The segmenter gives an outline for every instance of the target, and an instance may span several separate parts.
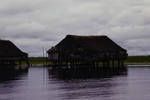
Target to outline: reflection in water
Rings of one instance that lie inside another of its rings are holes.
[[[6,69],[8,70],[0,70],[0,82],[7,81],[16,80],[16,79],[21,77],[22,75],[26,75],[28,72],[28,70],[19,71],[17,70],[10,70]]]
[[[117,94],[121,94],[116,92],[118,92],[115,88],[119,85],[115,82],[114,84],[113,80],[112,80],[108,78],[109,79],[93,80],[88,80],[82,81],[84,80],[78,80],[69,82],[65,82],[62,87],[59,88],[65,92],[60,96],[64,99],[69,99],[67,100],[74,99],[82,99],[80,100],[88,98],[92,100],[93,99],[100,99],[109,98],[109,97]],[[126,92],[125,89],[124,92]],[[125,84],[127,83],[122,83]]]
[[[54,74],[53,74],[46,68],[30,68],[27,74],[23,74],[15,76],[12,80],[0,82],[0,100],[149,100],[150,96],[150,89],[147,87],[150,87],[150,68],[129,68],[128,70],[128,74],[126,75],[119,75],[110,77],[102,78],[84,78],[78,79],[74,78],[68,79],[67,80],[61,79]]]
[[[126,80],[126,74],[127,76],[126,70],[121,73],[109,73],[111,74],[105,73],[101,73],[100,75],[99,71],[96,71],[91,73],[91,71],[79,70],[75,72],[72,72],[75,70],[68,70],[65,72],[59,69],[55,69],[53,70],[49,70],[49,74],[50,78],[55,78],[62,81],[59,88],[57,89],[63,91],[60,95],[60,97],[64,100],[77,99],[81,100],[83,99],[96,100],[107,98],[111,98],[112,95],[120,94],[121,92],[122,91],[117,91],[117,88],[114,87],[119,87],[119,85],[123,85],[121,84],[127,85],[127,83],[123,81],[119,81],[123,79]],[[126,91],[127,90],[123,90],[124,94]],[[113,77],[115,76],[120,76],[118,77]]]
[[[116,75],[126,75],[127,73],[127,69],[126,67],[114,68],[106,68],[108,67],[104,68],[100,67],[88,66],[79,66],[71,68],[66,68],[65,66],[65,68],[60,66],[59,68],[55,68],[49,69],[49,74],[51,74],[51,76],[56,77],[60,79],[82,79],[97,78],[112,77]]]

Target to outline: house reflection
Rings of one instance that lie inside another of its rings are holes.
[[[75,99],[79,99],[80,98],[81,100],[86,98],[90,99],[90,100],[95,98],[99,98],[99,100],[104,100],[104,98],[108,98],[112,96],[114,96],[120,91],[117,91],[116,87],[118,87],[118,85],[122,85],[116,80],[113,80],[110,78],[106,79],[102,79],[98,80],[99,79],[85,80],[79,80],[65,81],[65,83],[63,84],[61,84],[60,90],[65,91],[61,94],[61,98],[67,100]],[[126,84],[125,82],[124,84]]]
[[[49,69],[49,73],[51,77],[59,78],[60,79],[84,79],[95,78],[99,78],[112,77],[118,75],[127,75],[127,68],[125,67],[122,68],[121,66],[119,70],[119,67],[118,69],[114,68],[116,69],[110,68],[108,70],[107,66],[106,68],[97,67],[90,65],[92,66],[85,65],[87,66],[83,65],[85,66],[81,65],[83,66],[78,66],[69,68],[67,67],[51,68]]]
[[[21,70],[11,70],[5,69],[7,70],[0,70],[0,82],[8,81],[15,80],[18,78],[19,78],[23,75],[27,74],[28,73],[28,69],[20,71]]]
[[[59,82],[59,85],[58,90],[63,91],[60,95],[60,97],[64,100],[78,99],[80,100],[89,98],[87,99],[90,99],[99,98],[99,100],[103,100],[107,98],[110,99],[109,97],[112,97],[120,93],[124,93],[128,92],[126,90],[122,91],[117,87],[122,86],[126,86],[127,84],[128,83],[123,81],[126,80],[127,70],[119,71],[118,71],[119,73],[114,72],[116,73],[106,71],[102,72],[100,69],[94,70],[87,70],[87,68],[78,70],[68,69],[62,69],[58,68],[60,69],[49,69],[49,78],[52,79],[52,78],[57,80],[53,82],[58,84]],[[80,67],[81,69],[81,66]]]

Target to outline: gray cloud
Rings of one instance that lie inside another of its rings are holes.
[[[30,0],[1,0],[0,7],[0,38],[5,39],[9,39],[22,49],[30,54],[30,56],[42,56],[42,48],[48,49],[52,46],[56,44],[68,34],[81,35],[107,35],[120,45],[127,49],[130,55],[139,55],[150,54],[150,48],[149,44],[150,36],[150,1],[148,0],[89,0],[38,0],[34,1]]]

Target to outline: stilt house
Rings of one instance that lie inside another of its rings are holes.
[[[22,60],[23,61],[27,63],[28,65],[28,54],[22,51],[11,42],[12,41],[6,40],[0,40],[0,69],[2,67],[9,66],[13,66],[17,64],[21,65]]]
[[[77,65],[88,64],[92,64],[105,67],[106,66],[116,66],[121,67],[119,66],[124,66],[124,61],[127,57],[127,51],[121,47],[109,38],[110,37],[104,36],[81,36],[71,35],[67,35],[64,39],[55,46],[53,47],[47,51],[48,55],[48,59],[55,65]]]

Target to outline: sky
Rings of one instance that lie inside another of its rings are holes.
[[[29,56],[42,56],[43,47],[45,51],[54,46],[63,39],[66,35],[70,34],[75,35],[106,35],[114,41],[124,48],[128,50],[128,55],[150,55],[150,44],[149,46],[150,40],[150,0],[0,0],[0,39],[10,40],[16,44],[19,48],[25,52],[29,53]]]

